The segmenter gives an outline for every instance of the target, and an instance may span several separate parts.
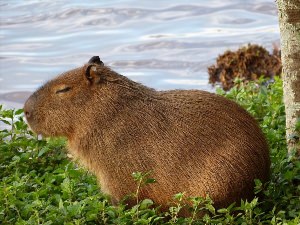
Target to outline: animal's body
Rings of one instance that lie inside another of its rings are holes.
[[[27,101],[24,108],[28,123],[34,132],[49,136],[64,136],[68,138],[68,149],[74,155],[90,170],[95,173],[104,192],[111,195],[114,201],[119,201],[126,195],[132,193],[136,190],[136,184],[130,175],[134,172],[145,172],[152,171],[151,176],[155,178],[157,182],[148,186],[141,191],[140,198],[150,198],[165,208],[171,200],[173,195],[180,192],[185,192],[187,196],[204,196],[208,193],[215,203],[215,207],[224,207],[233,202],[253,197],[254,179],[258,178],[264,181],[268,180],[270,163],[268,147],[264,137],[255,120],[243,109],[235,103],[215,94],[198,90],[185,90],[157,91],[137,83],[115,72],[103,65],[99,58],[93,57],[88,63],[82,67],[67,72],[50,81],[34,93]]]

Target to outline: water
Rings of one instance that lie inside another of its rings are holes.
[[[160,90],[173,89],[199,89],[210,90],[211,86],[208,83],[207,67],[213,63],[218,55],[229,49],[235,49],[250,42],[260,44],[271,50],[273,43],[279,44],[279,32],[275,0],[207,0],[173,1],[169,0],[155,1],[123,0],[83,1],[76,0],[46,1],[8,1],[0,1],[0,19],[1,23],[0,38],[0,103],[21,106],[27,96],[39,86],[59,73],[82,65],[88,61],[91,56],[99,55],[104,63],[120,73],[134,80]]]

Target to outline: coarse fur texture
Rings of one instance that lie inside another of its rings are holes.
[[[239,202],[241,198],[250,200],[253,196],[254,179],[267,180],[269,176],[270,161],[268,147],[264,137],[255,120],[243,109],[235,103],[215,94],[198,90],[183,90],[157,91],[135,82],[115,72],[103,64],[98,57],[94,57],[82,67],[69,71],[48,82],[29,97],[24,107],[25,114],[31,129],[37,133],[47,136],[64,136],[68,138],[68,149],[77,158],[91,171],[95,173],[101,185],[102,191],[110,195],[116,203],[128,194],[133,193],[136,189],[136,185],[130,174],[134,172],[145,172],[152,171],[151,176],[156,179],[158,183],[152,184],[141,190],[140,198],[150,198],[165,209],[175,193],[185,192],[187,196],[204,196],[208,193],[214,201],[216,207],[225,207],[235,201]]]

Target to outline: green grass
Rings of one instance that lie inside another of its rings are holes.
[[[215,209],[210,198],[190,198],[179,192],[171,201],[169,212],[164,213],[160,212],[150,199],[137,199],[137,205],[127,209],[123,203],[113,207],[110,203],[109,197],[103,194],[97,185],[96,178],[67,158],[64,139],[54,139],[40,140],[28,130],[23,120],[22,110],[8,110],[0,106],[0,119],[8,128],[0,130],[0,224],[300,224],[300,160],[297,160],[295,154],[287,154],[285,138],[285,119],[284,106],[282,102],[282,81],[277,77],[274,83],[267,86],[251,83],[233,88],[228,94],[218,89],[218,93],[237,102],[250,112],[258,121],[269,142],[272,163],[271,167],[272,173],[270,183],[263,185],[257,179],[255,191],[260,197],[250,202],[243,202],[239,205],[232,205],[225,209]],[[154,182],[150,174],[142,174],[137,171],[132,177],[137,183],[137,192],[131,194],[137,197],[139,191]],[[189,218],[180,218],[178,214],[187,198],[193,203],[191,210],[193,216]],[[195,216],[201,211],[205,214],[201,219]]]

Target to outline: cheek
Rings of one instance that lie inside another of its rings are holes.
[[[70,101],[56,101],[56,102],[52,104],[52,105],[49,109],[47,117],[56,121],[62,121],[70,117],[74,109],[73,110],[72,102]]]
[[[56,98],[50,101],[45,101],[45,108],[49,109],[45,111],[47,111],[47,112],[45,116],[45,121],[50,124],[51,123],[56,125],[54,126],[65,127],[71,126],[70,124],[74,123],[74,120],[83,112],[86,105],[89,101],[89,99],[88,95],[78,92],[71,92],[73,93],[64,94],[60,96],[56,96]]]
[[[92,97],[90,93],[80,92],[70,98],[70,101],[72,104],[73,105],[69,107],[74,109],[71,111],[77,111],[79,112],[83,110],[83,112],[85,107],[86,109],[86,105],[87,105],[92,101]]]
[[[69,103],[61,101],[53,101],[49,100],[44,102],[37,107],[39,107],[38,112],[40,112],[37,116],[38,119],[41,124],[46,124],[44,125],[48,127],[52,124],[57,124],[62,123],[65,116],[67,110],[65,109],[69,107],[68,105]]]
[[[41,124],[44,131],[51,136],[64,136],[68,134],[72,129],[74,121],[72,120],[74,113],[72,108],[70,108],[68,104],[64,104],[62,105],[55,103],[54,105],[45,115],[44,119]]]

